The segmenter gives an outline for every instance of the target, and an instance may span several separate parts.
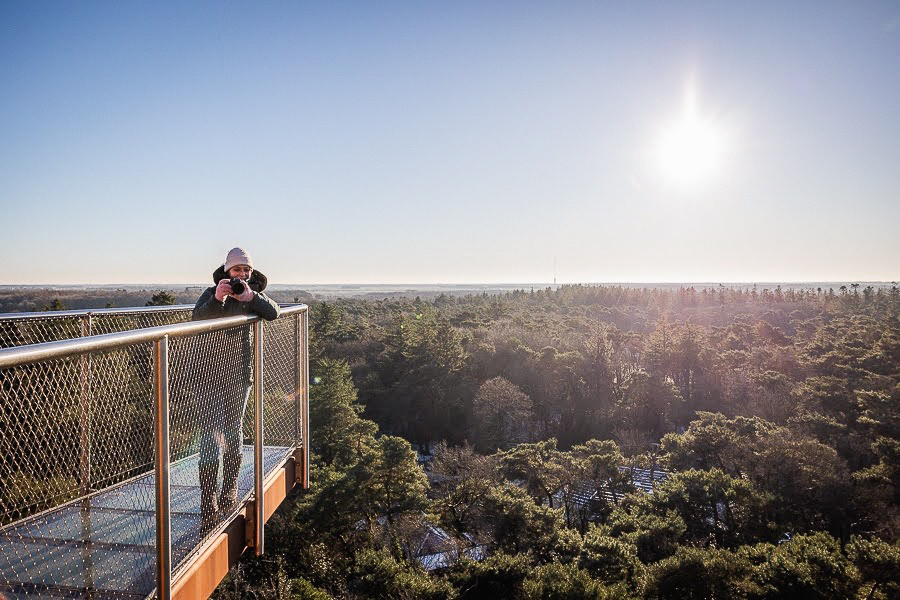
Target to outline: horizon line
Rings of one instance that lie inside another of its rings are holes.
[[[294,287],[301,288],[305,286],[320,287],[406,287],[427,286],[431,287],[500,286],[506,287],[517,286],[535,286],[558,287],[572,285],[607,286],[687,285],[764,285],[771,284],[778,285],[789,284],[793,285],[866,284],[898,285],[898,280],[835,279],[837,280],[682,280],[638,281],[582,281],[560,282],[427,282],[380,282],[376,283],[360,282],[320,283],[270,283],[268,287]],[[140,286],[202,288],[210,287],[209,283],[183,282],[119,282],[97,283],[44,283],[0,283],[0,288],[23,287],[133,287]]]

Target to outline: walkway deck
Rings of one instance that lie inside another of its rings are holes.
[[[155,536],[154,473],[150,473],[0,529],[0,599],[45,599],[76,598],[136,600],[149,597],[155,593],[156,540]],[[171,465],[172,560],[175,574],[190,570],[204,541],[200,531],[200,495],[196,454]],[[253,447],[245,445],[238,485],[240,501],[236,514],[250,498],[253,488]],[[291,454],[291,448],[266,447],[264,453],[264,472],[269,476],[280,467]],[[223,518],[223,527],[232,519]]]

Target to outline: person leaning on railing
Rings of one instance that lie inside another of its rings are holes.
[[[204,364],[198,396],[198,409],[200,421],[199,460],[199,476],[201,491],[202,528],[209,531],[218,521],[221,513],[231,512],[237,502],[237,481],[241,463],[242,423],[253,381],[252,362],[252,344],[248,327],[225,330],[223,347],[205,349],[206,356],[200,361]],[[274,320],[280,315],[280,307],[264,293],[268,279],[259,271],[254,269],[251,257],[244,249],[237,247],[229,251],[224,264],[218,267],[213,274],[214,286],[207,288],[199,298],[193,310],[192,320],[210,319],[229,316],[255,314],[267,320]],[[220,451],[222,458],[223,485],[219,497],[217,482]],[[239,278],[245,284],[243,293],[235,294],[230,281]],[[223,355],[237,347],[241,349],[239,360]]]

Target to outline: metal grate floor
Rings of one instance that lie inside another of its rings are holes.
[[[131,480],[0,529],[0,600],[27,599],[91,598],[95,600],[147,598],[155,592],[156,531],[154,489],[155,475],[150,473]],[[200,531],[200,494],[197,463],[198,456],[193,455],[170,466],[173,573],[186,566],[204,540]],[[244,445],[238,488],[241,505],[249,499],[253,488],[253,447]],[[282,447],[264,447],[264,472],[268,475],[281,465],[291,449]]]

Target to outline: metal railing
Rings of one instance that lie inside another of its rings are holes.
[[[271,322],[248,316],[157,326],[0,349],[0,598],[5,594],[94,592],[129,597],[171,597],[172,583],[207,539],[221,531],[248,499],[254,499],[254,544],[257,554],[264,550],[264,481],[292,455],[299,457],[297,472],[302,487],[308,487],[308,308],[304,305],[283,306],[281,317]],[[120,318],[183,318],[184,307],[105,313],[104,317]],[[95,311],[91,311],[87,334],[98,331]],[[51,317],[72,323],[84,317],[56,314]],[[33,330],[34,317],[26,317],[15,325],[19,333],[23,322]]]
[[[189,321],[192,313],[193,305],[175,305],[171,306],[161,306],[103,309],[51,311],[24,313],[0,313],[0,348],[15,347],[26,345],[151,327]]]

